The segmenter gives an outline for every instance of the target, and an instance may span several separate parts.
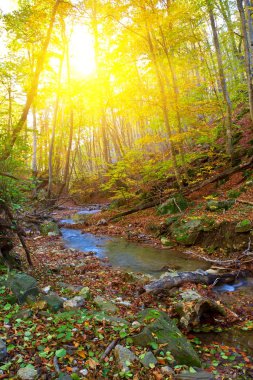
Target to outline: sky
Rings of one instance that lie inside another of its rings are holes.
[[[1,9],[3,13],[7,13],[12,11],[16,9],[17,7],[17,0],[0,0],[0,9]]]

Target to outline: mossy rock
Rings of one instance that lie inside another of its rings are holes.
[[[81,213],[74,213],[76,214],[72,215],[72,218],[74,222],[79,223],[83,222],[84,223],[85,221],[86,223],[89,217],[89,215]]]
[[[56,236],[60,235],[60,231],[57,224],[54,222],[46,222],[40,225],[40,233],[45,236],[46,236],[50,233],[55,235]]]
[[[172,237],[180,244],[188,246],[191,245],[195,244],[202,226],[202,220],[200,219],[194,219],[172,226]]]
[[[133,344],[143,347],[149,347],[154,343],[163,345],[163,351],[170,351],[174,358],[177,364],[182,365],[201,367],[200,359],[190,343],[179,330],[176,325],[165,312],[161,312],[154,309],[147,309],[138,314],[137,318],[139,322],[146,325],[142,331],[139,334],[132,336]]]
[[[237,224],[235,228],[235,231],[238,233],[244,233],[248,232],[252,230],[252,222],[250,220],[246,219],[244,220],[243,220],[238,223]]]
[[[175,242],[172,241],[166,237],[162,237],[161,239],[161,243],[163,246],[170,247],[174,247],[176,245]]]
[[[176,197],[170,198],[165,202],[159,206],[158,205],[157,212],[160,215],[174,214],[177,214],[185,210],[188,206],[188,201],[180,194],[178,194],[174,196]]]
[[[221,201],[213,200],[209,200],[207,203],[206,208],[208,211],[212,211],[227,210],[231,208],[235,203],[235,201],[234,199],[230,199],[228,200]]]
[[[174,216],[167,218],[165,221],[166,226],[170,227],[172,225],[178,221],[179,219],[179,217],[177,216]]]
[[[39,293],[38,284],[36,279],[31,276],[26,274],[27,273],[16,273],[14,272],[9,275],[7,282],[7,285],[11,290],[19,303],[23,303],[30,297],[36,297]]]
[[[201,218],[201,223],[202,221],[201,225],[200,230],[205,232],[209,232],[215,229],[216,227],[217,229],[217,224],[215,220],[216,219],[211,218],[204,216],[206,217]]]

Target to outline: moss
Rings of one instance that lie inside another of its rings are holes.
[[[241,221],[236,225],[235,230],[238,233],[242,233],[251,231],[252,227],[252,224],[250,220],[246,219]]]

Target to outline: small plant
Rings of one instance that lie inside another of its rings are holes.
[[[233,189],[228,191],[227,192],[227,197],[230,199],[235,199],[239,197],[241,193],[241,192],[242,191]]]

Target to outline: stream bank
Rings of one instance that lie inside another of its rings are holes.
[[[70,300],[80,292],[80,288],[88,288],[89,295],[80,311],[71,312],[64,310],[55,313],[47,310],[45,303],[37,302],[19,306],[10,302],[10,294],[7,289],[2,289],[0,320],[1,335],[8,343],[9,356],[2,370],[7,377],[15,379],[20,365],[32,365],[39,371],[39,379],[56,379],[60,376],[55,373],[54,356],[58,352],[58,362],[61,372],[67,374],[73,379],[105,379],[126,378],[122,373],[113,350],[103,362],[100,358],[111,342],[117,338],[123,339],[120,344],[128,347],[135,356],[140,358],[150,352],[156,357],[157,363],[147,369],[138,361],[130,365],[129,371],[135,379],[179,379],[183,370],[197,371],[193,368],[184,366],[176,366],[170,354],[162,351],[162,345],[154,341],[152,345],[141,348],[132,342],[125,339],[141,332],[146,325],[137,323],[137,316],[140,311],[147,308],[163,311],[168,315],[175,317],[174,308],[178,301],[178,293],[157,297],[143,292],[143,286],[151,280],[146,276],[109,266],[106,258],[99,258],[92,252],[79,250],[65,246],[62,236],[45,235],[30,235],[27,241],[32,252],[34,268],[26,268],[26,272],[38,280],[40,289],[49,289],[60,297]],[[202,361],[204,368],[210,379],[250,379],[252,374],[251,355],[244,346],[228,345],[219,352],[213,342],[202,343],[195,332],[185,332]],[[220,297],[209,288],[198,285],[185,284],[180,291],[194,291],[215,301],[219,301]],[[102,304],[113,305],[113,317],[124,324],[115,326],[110,318],[106,319],[96,303],[103,298]],[[237,325],[243,328],[251,329],[248,319],[251,306],[238,299],[236,305],[241,307],[241,314],[245,318]],[[220,316],[210,324],[218,329],[224,329],[235,325],[225,317]],[[15,316],[18,312],[27,313],[29,309],[29,318],[24,321]],[[165,375],[163,367],[170,367],[173,371]],[[63,210],[64,218],[68,212]],[[230,292],[233,298],[236,292]],[[18,328],[19,335],[15,334]]]

